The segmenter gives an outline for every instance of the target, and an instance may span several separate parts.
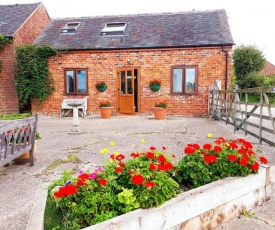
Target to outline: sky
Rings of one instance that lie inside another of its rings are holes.
[[[262,51],[266,60],[275,65],[275,9],[273,0],[127,0],[129,1],[123,0],[0,0],[0,4],[17,4],[26,3],[43,2],[51,18],[63,18],[111,15],[150,13],[179,12],[184,12],[193,10],[198,11],[225,9],[228,19],[231,31],[235,44],[235,48],[242,44],[246,46],[249,45],[253,45],[258,49]]]

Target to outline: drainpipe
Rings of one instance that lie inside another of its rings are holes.
[[[228,80],[228,58],[229,56],[228,51],[224,50],[224,46],[222,46],[222,50],[226,55],[226,66],[225,81],[225,90],[227,90]]]

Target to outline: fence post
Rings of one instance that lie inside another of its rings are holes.
[[[269,115],[270,119],[274,134],[275,134],[275,128],[274,124],[273,117],[271,110],[270,105],[267,94],[265,93],[263,93],[263,95],[265,100],[266,106],[267,104],[267,108]]]
[[[260,93],[260,119],[259,123],[260,121],[259,127],[260,125],[259,130],[259,143],[262,143],[262,123],[263,109],[263,93]]]
[[[213,97],[213,91],[211,87],[212,86],[208,86],[208,117],[210,117],[211,113],[211,97]]]
[[[245,133],[246,136],[247,134],[247,121],[248,117],[247,113],[248,101],[248,95],[249,94],[245,93],[245,116],[244,127],[245,131],[244,129]]]

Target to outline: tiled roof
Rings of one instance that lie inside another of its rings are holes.
[[[33,4],[24,4],[4,5],[0,5],[0,34],[2,34],[6,37],[12,37],[14,36],[16,31],[20,28],[29,17],[41,3],[35,3]]]
[[[263,75],[274,75],[275,77],[275,66],[269,62],[267,60],[264,68],[264,69],[260,71],[260,74]]]
[[[214,11],[199,11],[172,13],[154,14],[132,15],[109,16],[101,17],[55,19],[50,21],[43,31],[38,37],[34,43],[37,44],[48,44],[60,49],[116,49],[139,48],[166,47],[204,46],[221,45],[233,45],[234,43],[229,26],[225,10],[216,10]],[[101,31],[106,23],[111,23],[114,22],[127,22],[127,27],[124,36],[108,37],[101,36]],[[61,28],[70,22],[81,22],[81,23],[76,33],[61,33]]]

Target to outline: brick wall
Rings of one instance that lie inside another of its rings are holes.
[[[51,75],[54,79],[55,91],[46,101],[42,106],[37,109],[33,106],[33,112],[37,111],[46,114],[59,114],[61,104],[64,98],[70,98],[64,95],[64,68],[88,68],[88,113],[99,113],[98,105],[99,101],[108,100],[116,107],[116,72],[117,68],[139,68],[141,74],[140,89],[140,98],[141,104],[139,113],[150,113],[155,102],[163,99],[167,99],[169,104],[168,114],[203,116],[207,115],[208,86],[212,86],[215,79],[222,80],[222,87],[224,90],[225,72],[225,54],[220,47],[205,48],[191,48],[148,50],[93,51],[74,51],[62,52],[58,55],[50,58],[49,64]],[[186,96],[188,95],[176,96],[170,94],[170,73],[172,65],[198,65],[198,95]],[[162,78],[162,84],[161,89],[157,92],[152,92],[149,88],[149,81],[155,78]],[[102,80],[106,81],[108,87],[106,91],[102,93],[98,92],[93,84]],[[228,84],[230,89],[231,77],[232,47],[225,47],[229,54],[229,65]],[[131,63],[127,64],[129,58]],[[72,95],[71,98],[78,98]]]
[[[0,74],[0,79],[1,83],[0,88],[0,113],[19,113],[18,105],[18,101],[16,88],[15,83],[15,53],[16,47],[27,44],[32,44],[34,40],[37,36],[42,30],[49,21],[49,17],[47,12],[43,4],[42,4],[30,17],[20,29],[18,30],[13,39],[13,43],[6,46],[0,51],[0,57],[3,63],[3,70]]]
[[[0,50],[0,58],[2,62],[3,66],[2,72],[0,74],[0,83],[1,81],[0,88],[0,113],[17,113],[18,111],[18,104],[17,93],[15,89],[15,59],[14,44],[9,44],[4,47],[4,48]]]

